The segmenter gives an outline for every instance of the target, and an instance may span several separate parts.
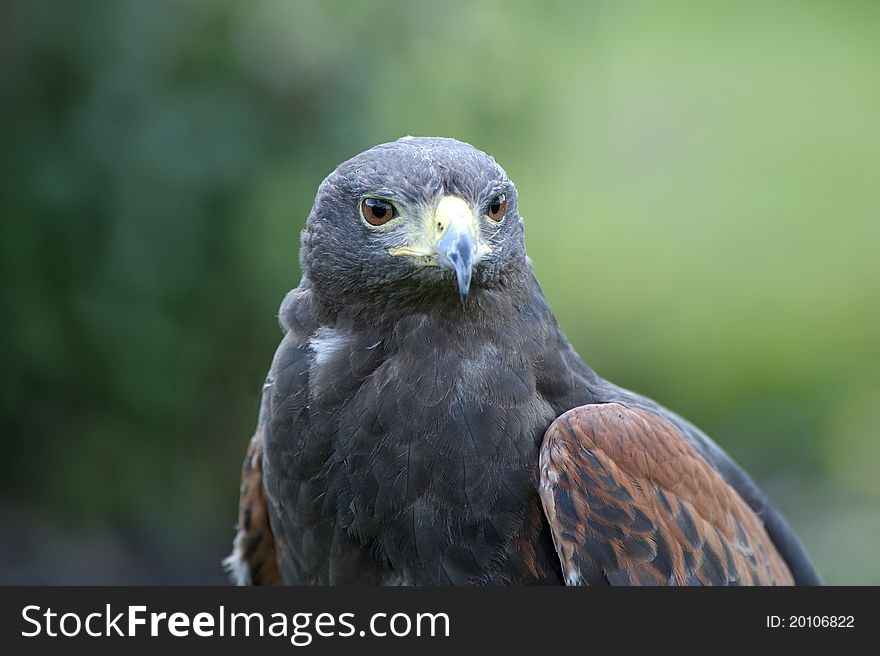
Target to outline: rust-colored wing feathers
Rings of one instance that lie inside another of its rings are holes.
[[[234,543],[233,552],[223,563],[237,585],[276,585],[280,583],[274,538],[269,521],[266,498],[263,485],[262,470],[263,438],[259,430],[250,441],[243,465],[240,492],[238,530]]]
[[[791,573],[770,539],[761,521],[729,484],[688,444],[675,427],[660,417],[616,402],[578,407],[562,415],[548,428],[540,454],[540,495],[568,585],[793,585]]]

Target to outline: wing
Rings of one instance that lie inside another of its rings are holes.
[[[263,432],[259,427],[257,432],[250,441],[243,464],[240,491],[238,529],[233,545],[233,552],[223,563],[236,585],[276,585],[280,583],[274,538],[269,521],[262,474]]]
[[[567,584],[572,585],[793,585],[793,577],[758,516],[671,423],[652,413],[620,403],[584,405],[561,415],[546,432],[540,455],[540,495]]]
[[[279,533],[277,541],[271,525],[270,499],[268,495],[266,482],[271,472],[264,470],[264,455],[271,440],[272,426],[278,422],[285,423],[293,410],[282,403],[280,409],[273,400],[278,386],[287,390],[291,387],[306,385],[300,371],[290,364],[302,361],[302,351],[308,335],[314,331],[316,325],[310,314],[308,299],[308,283],[304,280],[298,287],[287,294],[281,305],[279,317],[284,337],[276,353],[263,390],[257,429],[249,444],[243,465],[240,491],[238,529],[233,545],[233,553],[224,560],[224,565],[235,583],[239,585],[281,585],[280,565],[285,555],[283,532]],[[274,501],[283,504],[283,497]]]

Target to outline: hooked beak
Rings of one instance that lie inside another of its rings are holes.
[[[463,303],[467,299],[471,284],[474,265],[482,257],[491,252],[491,248],[479,240],[479,232],[476,220],[470,206],[461,198],[454,196],[443,196],[437,205],[433,215],[425,215],[425,221],[415,231],[409,242],[389,249],[389,254],[396,257],[404,256],[418,258],[423,266],[438,266],[449,269],[455,272],[459,294]]]
[[[453,270],[456,275],[458,289],[462,303],[466,300],[470,289],[473,267],[478,255],[478,247],[474,217],[470,208],[462,199],[452,196],[446,196],[439,202],[434,217],[438,238],[434,249],[440,266]]]

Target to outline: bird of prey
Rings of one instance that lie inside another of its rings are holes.
[[[743,470],[698,428],[651,400],[604,380],[582,361],[560,329],[533,274],[526,252],[516,187],[492,157],[470,145],[450,138],[405,138],[369,149],[338,166],[321,184],[301,238],[302,281],[284,299],[279,313],[283,334],[264,387],[258,423],[244,463],[238,530],[227,566],[240,584],[521,585],[817,585],[821,581],[793,530]]]

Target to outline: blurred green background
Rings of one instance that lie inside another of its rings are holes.
[[[368,147],[406,134],[455,136],[492,153],[518,184],[530,255],[549,301],[579,352],[602,375],[653,397],[696,422],[748,469],[790,518],[829,583],[880,584],[880,4],[871,2],[715,3],[199,1],[39,2],[22,0],[0,3],[0,292],[2,299],[0,426],[0,583],[222,583],[219,563],[234,533],[240,461],[255,422],[261,384],[280,335],[275,316],[281,297],[298,282],[298,237],[318,183],[338,162]]]

